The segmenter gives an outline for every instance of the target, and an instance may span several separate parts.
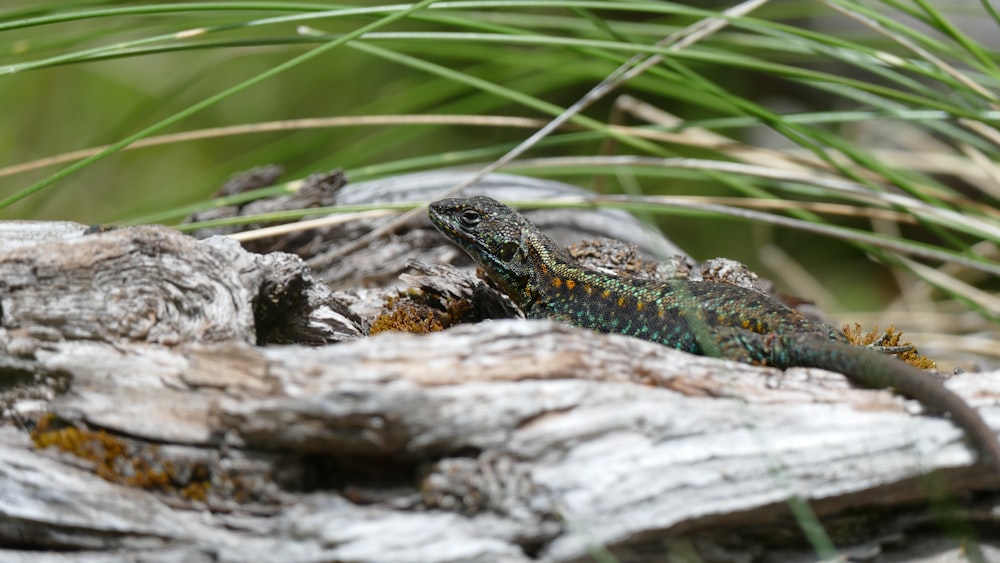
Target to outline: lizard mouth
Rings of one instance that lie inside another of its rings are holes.
[[[464,249],[480,248],[481,246],[471,234],[465,231],[454,217],[454,213],[458,210],[447,207],[444,202],[434,202],[429,205],[429,219],[436,229]]]

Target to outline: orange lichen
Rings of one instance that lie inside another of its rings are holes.
[[[369,335],[373,335],[390,331],[424,334],[443,330],[460,322],[472,307],[468,299],[455,299],[448,302],[443,312],[439,307],[435,307],[419,301],[421,294],[403,296],[402,298],[391,297],[386,300],[384,307],[384,312],[373,321]]]
[[[113,436],[102,430],[97,431],[60,424],[54,415],[49,414],[41,418],[30,434],[36,448],[43,449],[54,447],[93,464],[95,474],[110,482],[158,492],[175,492],[180,488],[182,496],[188,487],[197,486],[207,490],[208,482],[180,483],[172,463],[163,457],[156,445],[130,443],[121,438]],[[183,495],[194,500],[199,500],[187,495]]]
[[[850,343],[861,346],[868,346],[881,340],[880,345],[888,347],[899,346],[910,346],[911,350],[899,353],[897,357],[909,364],[922,369],[935,369],[937,364],[925,356],[919,354],[915,346],[908,342],[900,342],[902,334],[891,325],[884,331],[879,331],[877,326],[868,332],[863,332],[862,327],[858,322],[853,325],[844,325],[842,331]]]
[[[373,321],[369,334],[374,335],[384,332],[408,332],[422,334],[443,330],[444,327],[437,311],[425,304],[415,303],[410,300],[401,300],[390,296],[385,305],[385,311]]]

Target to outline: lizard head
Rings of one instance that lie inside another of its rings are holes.
[[[528,253],[538,239],[547,241],[527,219],[509,207],[489,197],[478,196],[465,199],[458,198],[440,200],[429,205],[429,217],[434,226],[448,238],[467,252],[496,284],[523,309],[530,306],[533,301],[530,281],[533,275]]]

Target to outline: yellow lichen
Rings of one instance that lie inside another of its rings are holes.
[[[198,481],[190,483],[181,489],[180,493],[182,497],[192,501],[203,502],[207,500],[208,492],[211,486],[209,482],[205,481]]]

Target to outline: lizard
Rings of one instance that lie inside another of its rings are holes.
[[[579,265],[520,213],[490,197],[440,199],[429,206],[429,220],[444,235],[470,255],[492,281],[531,319],[553,319],[604,333],[617,333],[647,340],[688,352],[778,368],[811,367],[843,373],[855,385],[877,389],[889,389],[921,403],[929,411],[947,413],[953,422],[971,437],[983,460],[1000,472],[1000,445],[995,434],[975,409],[945,386],[934,376],[888,355],[849,343],[845,334],[821,321],[812,320],[758,291],[723,282],[678,279],[661,281],[641,280],[604,273]]]

